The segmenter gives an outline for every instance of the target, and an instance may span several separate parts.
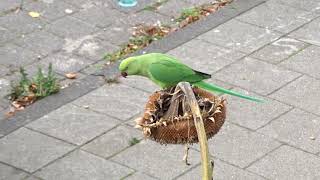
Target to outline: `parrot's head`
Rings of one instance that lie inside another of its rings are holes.
[[[120,71],[122,76],[125,77],[129,75],[137,75],[139,71],[139,67],[138,67],[136,62],[137,58],[138,57],[130,57],[126,59],[125,59],[120,63],[119,68]]]

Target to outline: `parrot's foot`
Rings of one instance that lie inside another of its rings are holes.
[[[186,144],[185,146],[185,150],[184,154],[185,152],[183,159],[183,160],[186,164],[187,165],[192,165],[188,162],[189,148],[188,144]]]

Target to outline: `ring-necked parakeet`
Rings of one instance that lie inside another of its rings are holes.
[[[262,102],[262,100],[252,97],[248,96],[229,90],[220,87],[213,84],[206,83],[203,80],[211,78],[212,75],[201,72],[194,70],[181,62],[175,58],[165,54],[157,53],[151,53],[138,56],[130,57],[122,61],[119,67],[122,76],[125,77],[129,75],[137,75],[147,77],[162,88],[167,88],[172,87],[183,81],[191,83],[193,85],[206,90],[217,92],[221,92],[253,101]]]

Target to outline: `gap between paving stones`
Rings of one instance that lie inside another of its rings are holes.
[[[69,87],[62,90],[57,94],[52,95],[40,100],[28,107],[23,111],[17,112],[15,116],[8,118],[0,115],[0,138],[32,121],[41,117],[46,114],[100,87],[105,84],[104,79],[100,76],[109,77],[114,76],[118,71],[119,60],[109,66],[105,67],[101,72],[94,74],[90,74],[85,77],[79,82],[75,82]],[[237,0],[205,18],[177,31],[158,41],[154,42],[145,48],[134,53],[131,55],[136,55],[144,53],[155,52],[164,53],[181,45],[212,29],[245,12],[265,2],[265,0]]]

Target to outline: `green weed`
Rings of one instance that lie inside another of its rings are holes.
[[[132,146],[139,143],[141,140],[138,139],[134,137],[135,138],[133,138],[129,141],[129,145]]]
[[[16,101],[27,101],[24,103],[28,103],[28,101],[33,101],[50,95],[56,93],[60,90],[60,86],[58,80],[55,76],[52,69],[52,64],[50,63],[48,68],[48,72],[47,75],[44,75],[41,68],[39,68],[37,73],[33,78],[29,79],[27,73],[26,73],[24,68],[20,68],[21,79],[17,85],[13,87],[11,95],[11,100]]]

